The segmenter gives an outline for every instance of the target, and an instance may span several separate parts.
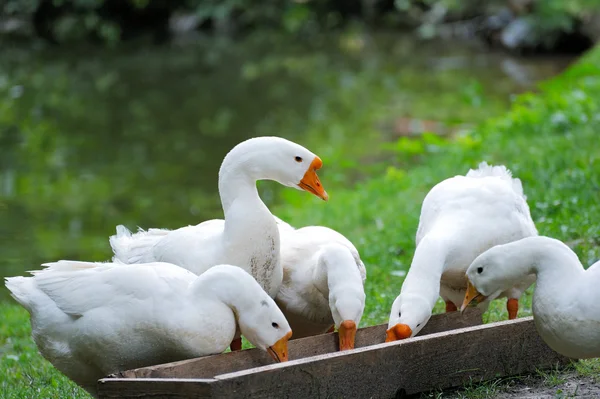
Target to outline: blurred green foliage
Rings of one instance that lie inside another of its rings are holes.
[[[339,1],[327,0],[290,1],[279,0],[269,1],[247,0],[8,0],[4,0],[0,10],[0,16],[32,16],[38,34],[51,36],[59,42],[91,35],[112,44],[118,43],[131,30],[144,30],[161,34],[166,28],[170,16],[183,13],[195,15],[200,29],[228,32],[252,28],[272,28],[280,32],[305,34],[334,29],[358,21],[368,25],[402,28],[416,28],[423,37],[437,36],[439,25],[447,22],[466,21],[476,18],[494,15],[502,8],[519,8],[527,10],[524,14],[526,19],[534,28],[527,40],[541,41],[541,45],[550,46],[562,34],[571,32],[581,20],[600,9],[600,0],[511,0],[468,1],[448,0],[387,0],[370,2],[358,0]]]
[[[77,53],[7,48],[0,61],[0,276],[21,274],[47,260],[66,259],[104,260],[112,256],[106,239],[121,222],[134,230],[136,226],[175,228],[222,215],[216,187],[218,167],[229,148],[250,136],[271,135],[287,137],[315,150],[331,167],[324,168],[322,177],[331,182],[349,182],[381,170],[381,160],[394,159],[393,151],[380,152],[377,143],[396,138],[395,119],[432,119],[453,126],[500,114],[508,107],[510,94],[525,88],[503,73],[501,55],[489,54],[484,58],[473,58],[474,49],[464,46],[446,47],[444,43],[423,44],[385,33],[373,34],[353,31],[305,43],[293,43],[266,36],[259,40],[256,36],[239,42],[226,40],[178,48],[83,50]],[[534,79],[553,74],[560,67],[527,62],[520,66]],[[272,204],[280,187],[267,181],[259,186],[264,200]]]
[[[600,257],[599,231],[600,155],[596,147],[600,104],[600,50],[596,50],[562,76],[543,84],[541,95],[521,94],[507,115],[491,119],[451,139],[426,134],[419,138],[401,138],[383,143],[375,138],[377,122],[403,109],[432,117],[445,103],[444,97],[432,95],[442,87],[461,97],[465,75],[428,75],[432,90],[426,107],[417,100],[429,89],[416,84],[416,95],[407,90],[410,79],[383,73],[393,66],[384,62],[355,70],[351,63],[328,63],[321,57],[285,57],[278,63],[261,56],[244,74],[260,80],[276,71],[286,71],[287,79],[303,77],[310,88],[311,79],[299,71],[321,71],[326,78],[317,79],[318,94],[311,106],[301,112],[267,113],[255,126],[258,133],[274,132],[287,120],[300,123],[307,135],[302,142],[321,155],[325,164],[321,176],[331,198],[327,204],[294,190],[270,191],[261,183],[263,197],[282,199],[272,211],[296,226],[314,224],[327,225],[343,233],[356,244],[368,268],[367,303],[362,326],[384,322],[414,253],[414,239],[421,201],[429,189],[440,180],[466,171],[482,160],[506,164],[522,179],[534,219],[541,233],[570,242],[586,266]],[[0,156],[3,195],[1,199],[3,256],[25,264],[26,269],[35,268],[32,258],[55,259],[69,254],[79,259],[98,260],[109,255],[106,237],[116,222],[159,222],[169,227],[189,223],[195,213],[187,211],[191,202],[205,197],[192,182],[200,176],[190,165],[191,137],[170,139],[164,128],[174,124],[173,133],[183,128],[168,114],[160,114],[167,119],[147,143],[142,139],[154,130],[145,121],[158,110],[136,98],[124,103],[107,94],[136,81],[118,67],[102,68],[116,77],[96,76],[80,64],[66,77],[60,63],[29,62],[24,76],[41,85],[37,90],[15,89],[14,70],[4,70],[0,106],[0,149],[13,148]],[[89,397],[39,356],[31,339],[27,313],[17,305],[0,302],[0,398],[80,398]],[[479,121],[498,111],[494,106],[491,111],[472,104],[494,104],[490,97],[477,88],[478,101],[452,101],[450,109]],[[222,135],[209,137],[221,149],[206,148],[202,155],[217,164],[226,148]],[[495,301],[486,316],[489,321],[506,318],[503,301]],[[578,362],[576,368],[584,375],[598,372],[598,362]],[[520,316],[531,314],[531,297],[527,294],[521,302]],[[107,146],[87,124],[99,126],[110,137]],[[84,103],[95,96],[104,100],[93,104],[99,115],[85,111]],[[175,152],[166,161],[153,165],[166,152]],[[122,117],[111,118],[121,107],[128,111]],[[54,77],[49,83],[38,76],[49,74]],[[82,77],[89,76],[89,85],[80,86]],[[161,71],[169,70],[168,63],[156,68]],[[232,117],[220,116],[217,125]],[[132,168],[123,168],[129,156]],[[344,133],[351,130],[362,134],[353,136]],[[392,96],[401,86],[402,96]],[[125,130],[108,127],[124,124]],[[269,93],[272,88],[267,85],[261,92]],[[152,99],[152,89],[143,92]],[[7,71],[13,84],[7,85]]]
[[[91,398],[90,395],[55,369],[52,365],[40,356],[32,339],[28,313],[23,308],[0,301],[0,399],[23,399],[42,398],[46,399]]]
[[[512,93],[527,89],[505,73],[507,63],[516,62],[493,53],[475,57],[474,49],[457,44],[417,42],[390,34],[352,30],[304,42],[254,36],[235,43],[223,37],[194,47],[146,48],[122,48],[101,52],[78,48],[76,53],[10,48],[0,59],[0,276],[22,274],[43,262],[56,259],[107,260],[111,255],[107,239],[116,225],[174,228],[222,215],[216,189],[216,172],[225,153],[236,143],[253,135],[276,135],[291,138],[319,154],[326,163],[320,176],[331,197],[330,203],[267,182],[260,184],[261,195],[277,214],[296,225],[321,224],[336,228],[355,242],[369,268],[367,291],[369,296],[363,326],[384,321],[410,262],[420,203],[428,189],[442,179],[472,167],[481,159],[507,163],[523,181],[540,231],[560,238],[575,240],[578,253],[586,263],[597,258],[596,231],[592,221],[598,216],[591,198],[597,193],[597,160],[592,135],[597,123],[599,73],[597,52],[562,78],[545,84],[543,96],[523,95],[509,114],[452,139],[426,134],[420,139],[400,137],[393,127],[398,117],[429,119],[457,126],[467,122],[480,123],[505,111]],[[87,397],[38,355],[31,339],[27,313],[16,305],[0,302],[0,398],[61,397]],[[530,81],[555,73],[555,67],[529,61],[518,64]],[[490,320],[502,317],[502,304],[495,304]],[[526,299],[521,314],[531,312]]]
[[[466,172],[482,161],[506,165],[522,180],[534,220],[541,234],[551,236],[569,243],[586,266],[600,259],[600,206],[598,199],[600,188],[600,155],[596,145],[600,123],[600,51],[595,50],[565,74],[542,85],[542,94],[524,94],[519,96],[508,115],[492,119],[450,140],[427,134],[420,138],[400,138],[393,144],[383,144],[383,151],[390,154],[386,162],[355,183],[323,177],[322,181],[331,197],[329,203],[318,206],[306,201],[295,192],[281,191],[286,203],[273,209],[274,213],[293,225],[299,226],[315,224],[329,226],[346,235],[358,248],[367,267],[367,305],[363,319],[363,326],[385,322],[392,303],[398,293],[414,252],[414,240],[422,200],[430,189],[443,179]],[[348,162],[349,155],[342,152],[331,152],[324,158],[325,168],[340,169]],[[486,317],[491,321],[507,317],[502,301],[496,301]],[[530,315],[530,297],[523,299],[520,315]],[[364,166],[360,161],[347,167],[361,170]],[[436,310],[444,309],[441,299]]]

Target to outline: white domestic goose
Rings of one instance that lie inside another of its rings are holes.
[[[365,303],[364,282],[366,278],[366,270],[357,250],[351,242],[338,232],[323,226],[308,226],[296,230],[285,222],[277,219],[280,227],[281,241],[281,256],[284,275],[280,291],[276,297],[276,301],[286,317],[294,333],[294,337],[298,338],[325,333],[333,328],[338,328],[340,350],[352,349],[357,327],[363,314]]]
[[[470,284],[462,309],[471,302],[478,303],[488,298],[493,298],[508,287],[515,285],[531,274],[537,275],[532,308],[535,325],[541,337],[554,351],[571,358],[600,358],[600,261],[585,270],[574,252],[562,242],[548,237],[539,236],[526,238],[507,244],[495,246],[477,257],[468,269],[467,274]]]
[[[234,147],[225,157],[219,171],[218,187],[224,213],[224,220],[216,219],[174,230],[152,229],[132,234],[123,226],[117,226],[117,235],[109,238],[116,260],[129,264],[159,261],[172,263],[185,268],[199,275],[215,265],[225,263],[239,266],[251,274],[271,297],[275,297],[281,284],[283,273],[280,261],[280,239],[277,225],[270,211],[259,197],[256,185],[257,180],[274,180],[286,186],[306,190],[325,200],[329,198],[315,171],[323,166],[320,158],[302,146],[279,137],[260,137],[247,140]],[[241,349],[241,340],[236,337],[231,349]]]
[[[537,235],[537,231],[532,220],[520,180],[512,177],[511,172],[504,166],[491,166],[484,162],[477,169],[469,171],[466,176],[457,176],[445,180],[433,187],[424,199],[416,239],[417,245],[411,266],[402,286],[401,292],[392,305],[387,334],[388,341],[412,337],[425,326],[431,316],[433,307],[440,295],[446,303],[446,311],[454,311],[461,305],[467,286],[465,272],[473,260],[481,253],[493,246]],[[529,276],[499,295],[508,297],[507,307],[510,319],[516,318],[518,308],[518,299],[533,281],[535,276]],[[484,309],[488,307],[489,301],[479,305]]]
[[[287,361],[287,341],[291,335],[289,324],[273,300],[267,295],[250,275],[238,267],[223,265],[216,266],[200,276],[172,264],[158,263],[125,266],[121,264],[60,261],[46,264],[46,269],[32,272],[33,277],[14,277],[6,279],[6,285],[16,300],[30,312],[33,338],[42,355],[64,374],[95,396],[97,379],[115,372],[223,352],[231,342],[238,323],[242,332],[255,346],[268,351],[278,361]]]

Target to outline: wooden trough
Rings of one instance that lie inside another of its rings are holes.
[[[417,337],[384,344],[386,324],[359,329],[356,338],[356,349],[343,352],[337,352],[337,333],[328,334],[289,341],[289,363],[274,363],[268,354],[257,349],[221,354],[121,372],[99,380],[98,391],[100,398],[317,398],[397,398],[424,391],[454,387],[468,382],[526,373],[568,362],[568,359],[552,351],[538,335],[531,317],[482,325],[480,313],[473,311],[462,315],[456,312],[433,316]]]

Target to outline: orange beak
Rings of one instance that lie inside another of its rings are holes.
[[[480,303],[484,301],[487,297],[478,292],[472,283],[468,279],[467,284],[467,288],[463,303],[460,309],[462,313],[468,306],[475,306]]]
[[[339,345],[340,351],[351,349],[354,349],[356,330],[357,332],[357,327],[354,321],[350,320],[347,320],[342,322],[338,330],[339,340]]]
[[[305,173],[298,186],[302,189],[309,192],[326,201],[329,199],[328,195],[322,186],[320,181],[316,173],[316,170],[320,169],[323,164],[321,159],[317,156],[316,156]]]
[[[284,362],[288,361],[288,349],[287,344],[292,335],[292,330],[285,335],[285,336],[280,339],[273,345],[267,348],[267,350],[274,360],[278,362]]]
[[[408,325],[404,324],[397,324],[390,328],[386,332],[386,338],[385,342],[390,342],[403,339],[410,338],[412,334],[412,330]]]

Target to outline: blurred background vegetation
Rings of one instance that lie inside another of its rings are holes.
[[[296,140],[325,159],[323,182],[330,189],[348,187],[388,173],[400,150],[409,166],[435,146],[424,140],[455,138],[490,118],[504,114],[518,93],[536,90],[537,82],[556,75],[574,60],[583,47],[558,48],[573,33],[583,37],[581,25],[595,12],[596,2],[470,1],[269,1],[233,0],[221,1],[5,0],[0,7],[0,46],[0,278],[36,268],[44,261],[60,259],[105,260],[112,256],[107,240],[116,225],[174,228],[222,216],[217,189],[217,172],[225,153],[237,143],[252,136],[274,135]],[[548,40],[516,49],[499,48],[490,36],[480,36],[482,27],[493,22],[498,35],[520,20]],[[260,183],[261,195],[269,206],[293,203],[277,184]],[[296,219],[295,224],[319,223],[324,221]],[[456,173],[464,173],[467,163],[457,163]],[[349,228],[339,226],[342,233],[358,238]],[[536,52],[536,56],[523,56],[522,52]],[[1,286],[0,299],[8,296]],[[412,233],[402,238],[412,242]]]
[[[274,1],[237,0],[215,1],[179,0],[4,0],[0,5],[0,213],[0,277],[24,273],[51,259],[107,260],[112,256],[107,240],[116,225],[174,228],[222,216],[217,189],[217,171],[225,153],[240,141],[256,135],[275,135],[292,139],[310,148],[324,159],[323,181],[331,192],[333,205],[338,188],[363,187],[365,182],[415,165],[431,151],[443,151],[437,140],[454,140],[487,120],[507,112],[516,95],[537,89],[537,83],[561,72],[596,40],[591,25],[600,1],[454,1],[448,0]],[[261,195],[269,206],[284,206],[313,199],[303,197],[297,202],[277,184],[260,183]],[[427,188],[449,172],[462,173],[482,159],[471,158],[445,166],[431,164]],[[337,218],[332,226],[360,241],[364,221],[354,221],[354,227]],[[405,218],[416,217],[423,192],[414,191],[414,206]],[[324,223],[326,219],[292,217],[293,224]],[[374,312],[368,322],[381,321],[388,298]],[[410,222],[401,240],[410,245],[414,227]],[[378,265],[386,256],[372,252],[370,261]],[[8,296],[2,286],[0,299]],[[353,211],[363,215],[367,207]]]
[[[598,0],[463,0],[270,0],[266,1],[250,0],[3,0],[0,7],[0,30],[10,34],[42,38],[55,44],[87,39],[113,44],[136,37],[143,33],[150,33],[156,42],[166,40],[171,34],[192,31],[238,34],[259,29],[267,29],[305,36],[336,30],[357,22],[373,27],[415,31],[423,38],[443,37],[480,37],[492,46],[500,46],[515,51],[546,51],[581,52],[600,37]]]
[[[243,38],[208,38],[181,45],[159,46],[124,43],[116,48],[33,47],[20,45],[4,48],[0,63],[0,275],[15,275],[39,266],[44,261],[64,258],[104,261],[112,256],[107,239],[117,225],[174,228],[222,216],[217,189],[217,171],[226,152],[239,142],[254,135],[276,135],[294,140],[317,152],[327,164],[322,173],[325,186],[338,182],[350,184],[378,173],[393,156],[382,147],[403,137],[418,137],[425,130],[449,136],[507,110],[514,94],[534,88],[536,82],[560,72],[573,58],[550,56],[522,59],[495,52],[483,52],[471,43],[421,42],[390,32],[375,32],[356,28],[305,42],[258,32]],[[267,182],[260,186],[263,199],[270,205],[280,202],[279,185]],[[412,146],[416,154],[422,147],[416,140]]]
[[[309,148],[325,161],[320,177],[332,199],[327,203],[268,181],[259,183],[260,194],[273,212],[296,226],[319,224],[335,228],[355,243],[368,267],[367,303],[362,326],[383,322],[411,262],[421,201],[431,187],[444,178],[463,173],[483,160],[506,164],[522,180],[539,232],[568,242],[586,266],[600,258],[599,227],[600,154],[597,150],[597,133],[600,128],[600,49],[594,48],[582,61],[577,58],[600,39],[600,0],[420,0],[269,0],[0,0],[0,277],[23,274],[44,262],[60,259],[103,261],[113,256],[107,241],[117,225],[175,228],[223,216],[217,190],[217,171],[226,152],[245,138],[263,135],[284,136]],[[2,285],[0,297],[0,398],[87,397],[39,357],[31,340],[27,313],[11,301]],[[495,303],[485,320],[506,318],[503,304]],[[530,315],[531,298],[528,290],[519,315]]]

